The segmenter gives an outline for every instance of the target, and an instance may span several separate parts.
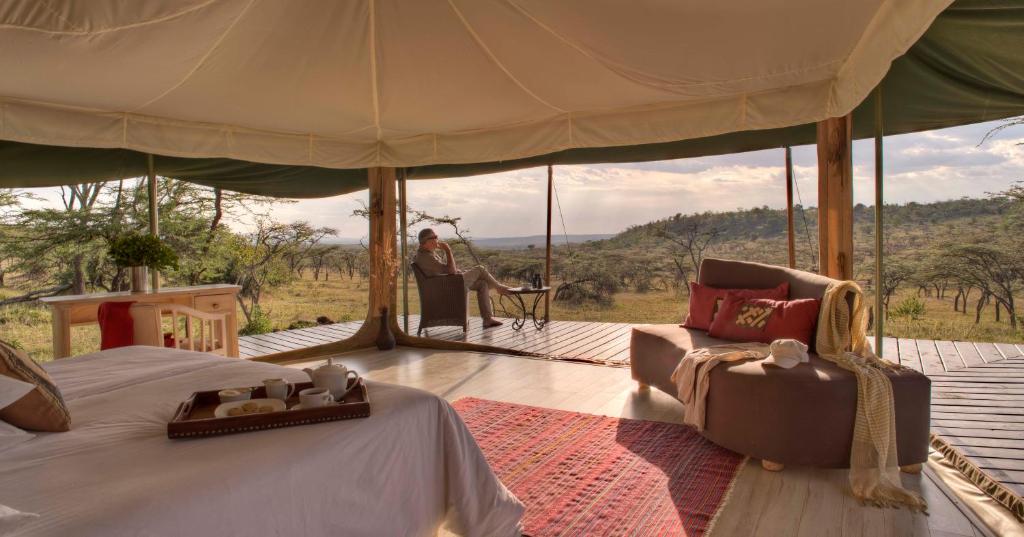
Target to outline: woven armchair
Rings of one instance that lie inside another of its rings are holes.
[[[464,278],[462,274],[452,274],[429,277],[413,262],[411,266],[416,279],[420,302],[420,320],[417,332],[418,337],[425,328],[440,326],[461,326],[465,333],[468,326],[468,297],[464,283]]]

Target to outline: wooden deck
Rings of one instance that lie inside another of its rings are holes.
[[[574,360],[622,366],[628,366],[630,332],[633,325],[622,323],[606,323],[563,321],[551,321],[543,330],[536,330],[530,323],[522,330],[512,330],[511,319],[503,319],[505,325],[484,330],[479,318],[471,318],[469,330],[464,335],[460,327],[437,327],[426,330],[423,335],[439,339],[463,341],[488,345],[565,360]],[[306,348],[311,346],[338,341],[356,332],[363,321],[355,321],[239,338],[240,356],[249,358]],[[415,333],[419,320],[419,315],[409,315],[410,333]],[[399,317],[400,324],[404,321]]]
[[[959,342],[886,338],[883,347],[884,355],[929,376],[932,380],[932,430],[962,452],[979,467],[1019,495],[1024,495],[1024,346],[1010,344]],[[630,324],[563,321],[552,321],[542,330],[536,330],[531,326],[519,331],[512,330],[510,321],[499,327],[483,330],[479,318],[473,318],[465,337],[459,328],[432,328],[428,333],[429,337],[478,343],[565,360],[591,362],[622,367],[629,364]],[[247,358],[289,351],[340,340],[354,333],[362,323],[358,321],[252,336],[241,337],[239,343],[242,356]],[[412,315],[409,320],[410,331],[414,333],[419,317]]]

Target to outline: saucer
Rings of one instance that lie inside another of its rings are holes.
[[[276,399],[259,398],[261,399],[256,399],[241,401],[235,401],[219,404],[214,411],[214,416],[220,418],[229,417],[228,412],[230,410],[251,402],[261,406],[268,405],[273,408],[271,412],[279,412],[288,409],[283,401]],[[259,413],[245,414],[246,415],[259,415]]]

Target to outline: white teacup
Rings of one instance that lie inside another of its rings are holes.
[[[294,384],[288,382],[281,378],[275,378],[271,379],[265,379],[263,382],[267,398],[278,399],[283,401],[286,400],[293,395],[295,388]]]
[[[314,387],[301,390],[299,393],[300,404],[303,409],[315,408],[324,406],[335,403],[333,397],[327,388],[319,387],[321,388]]]

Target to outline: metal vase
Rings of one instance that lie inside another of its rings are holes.
[[[149,292],[150,288],[150,279],[148,275],[148,266],[134,266],[129,268],[130,272],[131,288],[131,293],[142,293]]]

